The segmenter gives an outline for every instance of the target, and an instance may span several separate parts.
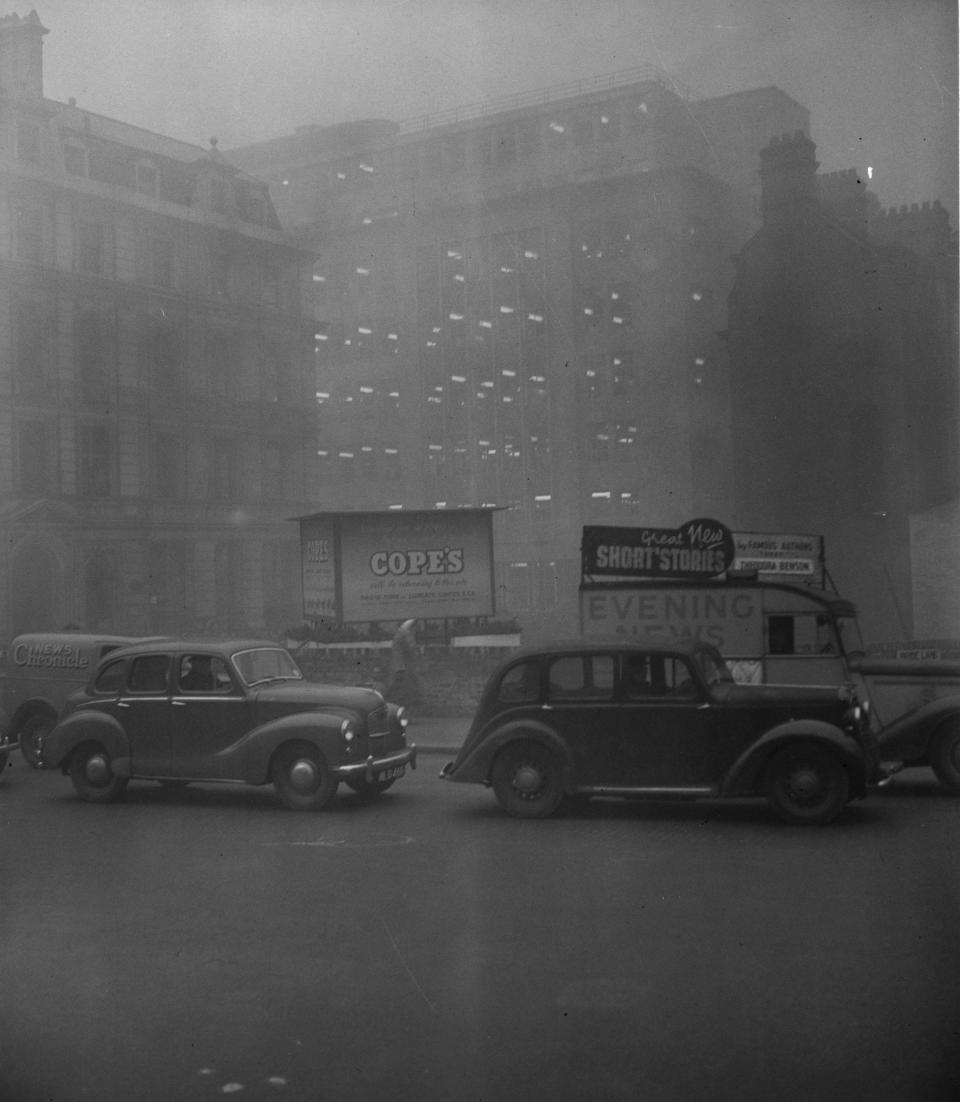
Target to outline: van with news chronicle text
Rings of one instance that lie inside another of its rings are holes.
[[[0,750],[8,751],[18,745],[25,761],[34,768],[38,767],[37,744],[53,727],[68,695],[85,684],[91,671],[105,655],[115,649],[138,641],[137,637],[69,632],[31,633],[18,636],[0,654],[0,712],[6,715],[5,727],[0,733]]]

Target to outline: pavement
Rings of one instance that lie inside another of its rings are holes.
[[[419,753],[426,754],[448,755],[452,759],[462,745],[471,721],[471,717],[418,716],[414,712],[407,729],[407,741],[416,745]]]

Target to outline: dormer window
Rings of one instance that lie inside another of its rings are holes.
[[[211,180],[211,207],[213,211],[222,214],[227,212],[227,193],[224,180],[220,178],[215,178]]]
[[[64,144],[63,149],[64,166],[67,173],[79,176],[87,176],[88,172],[87,151],[83,146],[68,144]]]
[[[38,126],[19,122],[16,129],[17,147],[18,160],[35,163],[39,160],[40,142],[40,130]]]
[[[136,191],[142,194],[155,197],[157,192],[158,176],[158,171],[155,165],[150,162],[141,161],[136,164]]]

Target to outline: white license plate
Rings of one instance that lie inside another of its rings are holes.
[[[392,780],[403,776],[405,772],[405,765],[399,765],[387,769],[381,772],[377,776],[377,781],[383,781]]]

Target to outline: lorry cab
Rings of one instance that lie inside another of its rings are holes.
[[[835,594],[811,587],[730,577],[724,580],[656,581],[581,584],[581,616],[584,635],[620,633],[650,644],[699,640],[714,644],[727,660],[737,680],[743,683],[811,684],[838,685],[850,679],[846,663],[850,654],[862,652],[854,604]]]

